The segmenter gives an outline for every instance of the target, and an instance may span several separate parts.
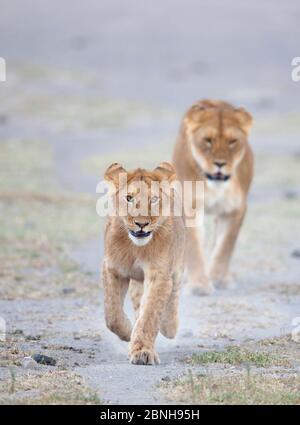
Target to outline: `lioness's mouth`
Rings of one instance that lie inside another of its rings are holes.
[[[209,180],[214,181],[226,181],[230,179],[230,175],[226,175],[220,172],[218,172],[214,174],[205,173],[205,177]]]
[[[141,230],[134,232],[136,231],[130,230],[129,229],[130,234],[135,237],[138,238],[144,238],[150,236],[152,232],[151,231],[147,232],[145,232]]]

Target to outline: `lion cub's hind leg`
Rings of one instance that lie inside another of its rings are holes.
[[[129,288],[129,292],[130,296],[133,306],[135,314],[135,319],[137,320],[138,319],[141,305],[141,303],[144,291],[144,286],[143,282],[131,279],[130,281]]]
[[[160,326],[160,332],[167,338],[173,339],[176,335],[178,327],[178,316],[179,296],[181,280],[177,277],[173,279],[173,288],[163,314]]]

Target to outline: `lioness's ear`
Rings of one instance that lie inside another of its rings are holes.
[[[158,173],[161,176],[162,180],[167,180],[172,181],[176,179],[176,174],[175,169],[171,163],[167,162],[162,162],[155,168],[154,172]]]
[[[112,163],[107,169],[104,175],[104,178],[107,182],[112,183],[117,187],[119,186],[119,177],[120,173],[126,173],[126,171],[122,166],[121,164],[117,163]]]
[[[253,121],[253,117],[252,116],[245,108],[241,107],[240,108],[236,108],[234,111],[236,116],[238,119],[240,123],[241,128],[248,134],[248,133],[252,126]]]

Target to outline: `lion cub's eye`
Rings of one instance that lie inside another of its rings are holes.
[[[206,147],[211,147],[212,143],[212,139],[210,138],[204,138],[205,143]]]
[[[151,203],[154,204],[158,202],[159,198],[158,196],[153,196],[150,200]]]
[[[127,202],[129,203],[133,202],[134,198],[132,197],[134,196],[128,195],[126,197]]]
[[[229,142],[229,146],[232,148],[237,144],[238,140],[236,139],[231,139]]]

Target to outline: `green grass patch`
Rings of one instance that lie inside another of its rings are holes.
[[[11,191],[17,194],[23,191],[39,191],[43,193],[55,190],[57,190],[57,185],[54,176],[53,151],[49,144],[41,140],[17,139],[10,139],[1,142],[0,147],[0,193]]]
[[[299,172],[300,160],[298,155],[287,154],[283,155],[267,155],[259,154],[255,156],[255,171],[253,184],[254,188],[257,187],[273,188],[290,189],[294,187],[298,187],[299,179]]]
[[[283,362],[273,357],[270,353],[261,351],[257,352],[253,352],[236,346],[229,346],[223,351],[209,351],[202,353],[195,353],[187,360],[193,364],[201,364],[218,363],[234,365],[250,364],[254,365],[258,367],[264,367],[268,366],[281,364]]]

